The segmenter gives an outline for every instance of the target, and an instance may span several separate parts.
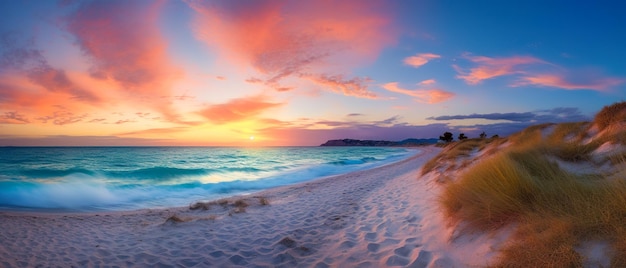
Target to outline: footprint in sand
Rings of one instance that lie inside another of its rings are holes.
[[[432,258],[432,253],[428,251],[422,250],[419,254],[415,261],[414,261],[407,267],[416,268],[423,268],[428,267],[429,264]],[[437,267],[451,267],[451,263],[448,264],[450,265],[437,265],[435,260],[435,262],[434,266]]]

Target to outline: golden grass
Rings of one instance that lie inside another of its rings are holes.
[[[445,149],[437,156],[431,159],[426,163],[424,165],[422,169],[422,175],[426,174],[432,171],[443,163],[450,160],[455,160],[461,157],[469,157],[474,151],[478,152],[483,150],[490,144],[496,144],[498,145],[504,143],[507,139],[496,138],[482,139],[477,138],[473,139],[467,139],[450,143],[446,143]],[[461,165],[464,167],[468,166],[470,162],[466,161]],[[456,167],[450,166],[448,169]]]
[[[598,126],[600,131],[603,130],[610,125],[621,122],[626,122],[626,102],[620,102],[604,107],[601,111],[597,113],[594,119],[594,123]]]
[[[520,148],[515,147],[476,164],[463,174],[460,180],[452,183],[445,189],[440,200],[448,217],[454,222],[465,221],[470,229],[483,230],[493,230],[514,222],[517,226],[514,242],[503,249],[501,257],[497,266],[516,267],[580,267],[584,258],[574,250],[579,243],[588,239],[609,241],[616,251],[612,261],[616,264],[624,264],[626,260],[626,239],[624,235],[626,231],[626,178],[611,180],[604,180],[598,175],[581,175],[571,174],[560,169],[556,163],[550,162],[545,155],[546,149],[540,146],[532,148],[524,146]]]
[[[581,267],[586,259],[575,249],[586,241],[601,241],[609,243],[612,251],[608,253],[612,267],[626,267],[626,153],[621,151],[607,156],[605,160],[592,159],[591,153],[604,143],[626,144],[626,132],[620,124],[626,122],[626,101],[605,107],[592,122],[535,125],[500,141],[496,144],[479,144],[471,140],[448,145],[444,151],[425,165],[423,170],[424,174],[439,167],[469,166],[456,180],[444,179],[448,184],[439,200],[448,219],[454,223],[464,222],[466,227],[472,230],[492,231],[507,225],[515,227],[512,241],[503,248],[495,267]],[[610,174],[574,174],[560,169],[558,164],[549,160],[555,158],[572,162],[587,161],[597,165],[610,163],[612,167]],[[466,164],[473,160],[466,157],[474,150],[485,150],[483,146],[498,152],[473,165]],[[589,137],[592,123],[599,127],[600,136]],[[504,151],[497,146],[505,142],[511,143]]]
[[[578,142],[582,140],[586,136],[586,132],[589,127],[589,122],[575,122],[573,123],[563,123],[555,125],[554,129],[551,134],[546,139],[551,142],[558,142],[567,141]]]

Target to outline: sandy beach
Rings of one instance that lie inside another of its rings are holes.
[[[187,207],[144,211],[66,214],[0,212],[0,267],[91,267],[95,266],[146,267],[359,267],[446,267],[485,266],[494,254],[494,246],[504,239],[496,235],[480,236],[465,235],[460,237],[445,222],[435,199],[441,188],[432,177],[420,177],[420,167],[439,152],[439,147],[421,147],[421,152],[405,160],[381,167],[269,190],[250,195],[231,198],[230,204],[240,199],[249,205],[240,211],[230,205],[214,205],[205,210],[191,210]],[[261,199],[267,200],[269,204],[262,205]]]

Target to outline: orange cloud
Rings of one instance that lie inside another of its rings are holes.
[[[233,99],[226,103],[213,105],[198,112],[198,113],[214,123],[221,124],[232,122],[241,121],[252,118],[260,114],[269,109],[284,105],[281,103],[276,103],[268,101],[266,97],[260,96],[253,96],[255,97],[239,98]]]
[[[71,99],[90,102],[97,102],[101,99],[92,92],[80,88],[71,81],[63,70],[53,68],[45,64],[29,71],[28,76],[33,82],[52,92],[63,92],[71,95]]]
[[[360,78],[346,79],[339,75],[330,76],[326,75],[318,75],[304,74],[301,76],[309,79],[323,88],[328,89],[334,92],[341,93],[347,96],[352,96],[362,98],[377,99],[378,97],[374,92],[369,91],[366,84],[371,81],[369,78]]]
[[[80,87],[68,76],[64,70],[52,67],[44,56],[42,51],[34,48],[31,42],[20,42],[19,37],[15,34],[5,34],[0,37],[0,44],[3,48],[0,57],[0,74],[3,78],[4,83],[0,86],[3,90],[0,93],[0,103],[6,101],[8,97],[12,99],[11,104],[15,104],[15,101],[25,101],[20,104],[26,104],[29,102],[39,101],[46,98],[50,95],[65,95],[68,100],[84,102],[88,102],[94,104],[100,102],[102,98],[93,92]],[[39,100],[28,100],[32,98],[36,98]]]
[[[220,2],[198,1],[187,1],[196,12],[194,27],[195,35],[211,47],[217,49],[219,54],[227,61],[243,67],[252,66],[264,77],[264,83],[274,88],[281,88],[280,81],[286,78],[298,79],[303,73],[326,74],[331,70],[335,72],[339,69],[353,67],[375,59],[382,48],[395,42],[395,33],[390,26],[390,15],[385,12],[385,3],[376,1],[325,1],[224,1]],[[353,91],[335,90],[340,93]],[[258,82],[255,78],[248,82]]]
[[[588,89],[602,91],[614,86],[624,83],[624,79],[605,76],[593,68],[582,70],[567,70],[554,64],[547,62],[537,58],[526,56],[517,56],[505,58],[493,58],[481,56],[472,56],[464,55],[465,58],[478,65],[466,71],[456,65],[453,66],[459,74],[457,77],[464,80],[469,84],[478,84],[482,81],[500,76],[515,75],[518,79],[510,85],[511,87],[530,86],[549,87],[572,90]],[[546,70],[545,66],[552,67],[552,70]]]
[[[76,115],[72,112],[62,108],[53,112],[52,115],[45,116],[37,118],[35,118],[45,124],[51,121],[55,125],[63,125],[72,124],[80,122],[87,117],[87,114]]]
[[[167,56],[167,43],[161,35],[158,26],[163,1],[151,2],[134,1],[130,2],[120,1],[91,1],[83,4],[65,20],[65,28],[76,38],[76,43],[80,48],[91,60],[92,65],[90,71],[91,76],[96,79],[115,81],[122,89],[111,88],[124,98],[130,98],[140,105],[148,105],[162,113],[171,120],[177,117],[167,100],[163,100],[161,96],[170,96],[170,89],[173,82],[179,75],[179,70],[174,68]]]
[[[0,124],[25,124],[30,123],[30,120],[24,115],[16,111],[13,111],[9,112],[4,112],[4,114],[0,115]]]
[[[519,73],[524,73],[518,67],[522,65],[541,63],[547,63],[537,58],[526,56],[517,56],[505,58],[493,58],[481,56],[470,56],[466,55],[464,57],[479,66],[468,69],[470,71],[466,71],[456,65],[452,65],[459,74],[455,77],[465,80],[466,83],[473,85],[478,84],[485,80],[497,77]]]
[[[441,56],[436,54],[428,53],[424,53],[422,54],[417,54],[414,56],[408,57],[404,59],[404,63],[407,65],[417,68],[425,64],[431,60],[434,59],[440,58]]]
[[[19,74],[12,76],[10,72],[9,74],[0,75],[0,106],[0,113],[14,112],[18,111],[22,118],[39,119],[43,118],[58,119],[62,117],[61,110],[78,110],[83,111],[88,110],[92,103],[81,102],[82,99],[78,98],[70,92],[66,92],[65,88],[53,91],[46,89],[42,83],[37,83]],[[1,120],[0,123],[9,123],[9,120]],[[23,123],[34,123],[37,121],[31,120]],[[59,122],[65,122],[61,118]],[[48,120],[38,120],[44,122]]]
[[[547,87],[552,87],[570,90],[577,90],[588,89],[602,91],[614,86],[624,83],[624,80],[615,78],[605,77],[599,77],[588,79],[580,79],[576,82],[567,80],[567,78],[560,75],[548,74],[538,74],[536,75],[523,77],[511,86],[522,86],[529,85]]]
[[[398,93],[403,94],[414,97],[417,102],[427,103],[432,104],[446,101],[450,99],[456,95],[451,92],[446,91],[439,89],[424,89],[412,90],[404,89],[399,87],[397,82],[393,82],[382,85],[383,88],[389,91]]]

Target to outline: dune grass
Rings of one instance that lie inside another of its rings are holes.
[[[510,145],[505,149],[471,166],[458,179],[450,181],[439,199],[448,218],[453,222],[464,222],[466,228],[482,231],[496,230],[504,226],[514,226],[515,230],[511,242],[503,248],[495,267],[582,267],[586,258],[576,250],[587,241],[597,241],[609,244],[612,251],[608,253],[611,267],[626,267],[626,151],[617,151],[600,160],[592,158],[592,153],[603,144],[611,146],[619,144],[626,145],[626,131],[623,124],[626,120],[626,101],[605,107],[591,122],[535,125],[505,139]],[[561,169],[555,161],[582,162],[598,166],[608,164],[612,166],[610,173],[587,174],[574,174]],[[471,144],[460,145],[445,150],[430,163],[432,171],[443,160],[465,155]]]
[[[455,160],[461,157],[469,157],[472,153],[481,151],[487,147],[487,145],[496,143],[497,145],[504,143],[507,139],[496,138],[492,138],[482,139],[476,138],[474,139],[467,139],[459,141],[446,144],[444,151],[437,156],[431,159],[426,163],[424,165],[422,169],[422,174],[428,173],[432,171],[436,168],[440,166],[443,162],[451,160]],[[462,163],[462,167],[470,164],[467,161]]]
[[[607,241],[616,249],[613,259],[615,265],[622,266],[626,265],[626,251],[620,250],[626,247],[626,179],[605,180],[599,175],[576,175],[564,171],[546,157],[545,149],[540,146],[528,149],[532,147],[513,148],[480,162],[465,172],[459,180],[448,185],[440,199],[448,217],[454,221],[465,221],[469,228],[477,230],[493,230],[512,223],[517,225],[514,242],[503,249],[502,256],[497,266],[516,267],[581,266],[585,258],[574,250],[578,244],[588,239]]]
[[[596,115],[594,119],[594,123],[598,126],[600,131],[603,130],[610,125],[618,123],[622,123],[626,122],[626,102],[619,102],[605,107]]]

